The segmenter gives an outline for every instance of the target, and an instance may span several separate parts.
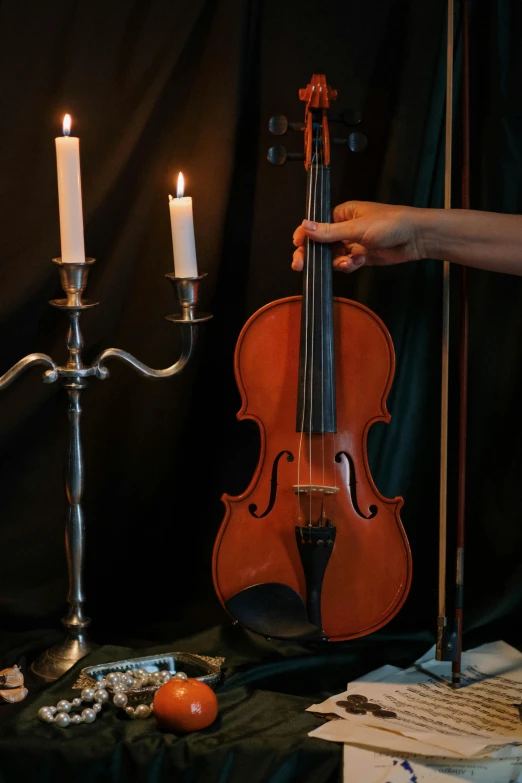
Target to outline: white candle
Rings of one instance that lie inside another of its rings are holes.
[[[184,196],[184,180],[181,171],[178,177],[177,194],[176,199],[169,195],[169,202],[174,260],[174,269],[176,277],[187,277],[191,278],[198,277],[192,206],[192,198]]]
[[[60,221],[61,253],[62,262],[76,263],[85,261],[80,165],[79,146],[79,138],[69,136],[71,116],[67,114],[64,118],[63,127],[63,136],[55,139],[57,160],[57,171]]]

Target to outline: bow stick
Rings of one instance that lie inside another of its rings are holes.
[[[448,625],[446,609],[447,494],[448,432],[449,325],[450,319],[450,264],[444,261],[443,268],[441,428],[440,514],[439,523],[439,602],[436,659],[452,661],[452,687],[459,687],[461,678],[464,553],[466,470],[468,334],[467,267],[461,267],[460,288],[460,334],[459,431],[456,554],[454,617]],[[461,207],[467,210],[470,206],[469,191],[469,23],[468,0],[462,0],[462,156],[461,179]],[[451,209],[453,106],[454,14],[454,0],[448,0],[446,95],[445,183],[444,208]]]
[[[465,507],[466,479],[467,404],[468,372],[468,301],[467,268],[462,265],[461,270],[460,287],[461,310],[460,317],[460,384],[459,435],[458,490],[457,539],[456,566],[455,617],[457,627],[457,654],[452,663],[452,685],[459,688],[461,677],[462,629],[463,595]],[[461,179],[461,208],[470,209],[469,164],[470,151],[469,132],[470,125],[469,86],[469,9],[468,0],[462,0],[462,156]]]

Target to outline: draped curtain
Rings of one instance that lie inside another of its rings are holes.
[[[98,260],[90,273],[87,296],[101,304],[82,316],[86,362],[106,347],[122,347],[155,368],[172,363],[181,347],[177,327],[163,319],[175,309],[171,288],[163,276],[173,268],[167,198],[181,169],[193,200],[199,268],[208,275],[201,286],[201,308],[216,316],[201,331],[197,356],[180,377],[152,383],[115,364],[107,381],[92,379],[82,396],[86,476],[85,500],[87,610],[94,619],[92,634],[98,641],[171,639],[176,623],[191,631],[228,620],[213,594],[210,570],[211,549],[223,514],[220,494],[243,492],[256,469],[259,441],[255,426],[235,421],[240,402],[233,375],[233,347],[245,319],[267,301],[300,292],[300,276],[290,270],[292,232],[304,216],[305,172],[301,163],[273,169],[266,162],[269,117],[277,112],[299,121],[303,110],[296,94],[314,72],[324,72],[339,93],[338,108],[360,108],[369,148],[359,156],[335,147],[332,165],[332,203],[354,199],[442,207],[445,80],[445,7],[439,0],[349,0],[242,0],[87,0],[0,3],[0,211],[3,243],[0,255],[0,373],[30,352],[42,351],[64,361],[66,318],[46,303],[61,291],[51,258],[60,254],[54,146],[66,110],[81,141],[86,251]],[[519,384],[522,380],[522,279],[474,270],[470,274],[469,432],[465,628],[515,640],[522,599]],[[389,404],[392,423],[373,427],[369,447],[374,482],[384,495],[404,497],[403,521],[413,550],[414,577],[409,600],[389,629],[404,634],[435,628],[440,386],[441,263],[426,261],[335,276],[334,292],[372,307],[392,331],[398,366]],[[45,387],[34,369],[0,395],[0,552],[0,621],[7,647],[30,633],[57,627],[66,594],[63,469],[67,434],[66,397],[57,384]],[[471,3],[471,207],[512,213],[522,211],[522,117],[520,109],[522,9],[507,0]],[[301,135],[289,133],[284,142],[290,151],[300,150]],[[459,367],[452,357],[451,395],[454,400]],[[457,443],[450,437],[452,463]],[[455,358],[456,329],[450,347]]]

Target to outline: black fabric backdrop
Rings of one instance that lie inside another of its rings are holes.
[[[177,329],[162,318],[175,309],[170,285],[162,276],[173,268],[167,196],[181,168],[193,199],[200,270],[209,273],[201,289],[201,308],[216,315],[202,331],[196,358],[180,377],[152,384],[113,362],[108,381],[92,380],[83,395],[86,474],[85,511],[87,529],[86,584],[92,636],[99,642],[152,645],[229,620],[214,597],[210,572],[211,549],[223,512],[220,494],[242,492],[256,467],[258,443],[256,428],[234,419],[240,403],[231,367],[235,342],[246,317],[270,300],[300,292],[300,277],[290,270],[292,232],[303,216],[305,171],[299,162],[276,170],[266,163],[268,117],[275,112],[301,119],[297,90],[316,72],[324,72],[339,91],[338,107],[360,107],[370,146],[359,157],[336,148],[332,176],[332,203],[354,198],[427,206],[442,206],[445,55],[445,4],[437,0],[308,1],[240,0],[54,1],[50,4],[5,2],[0,5],[0,207],[2,244],[0,262],[0,373],[33,350],[64,360],[65,318],[46,303],[61,293],[51,257],[60,255],[54,145],[65,111],[73,114],[73,132],[80,136],[87,253],[98,259],[90,274],[88,296],[101,304],[82,318],[87,362],[106,346],[122,347],[155,368],[172,363],[180,347]],[[522,596],[519,387],[521,382],[522,280],[473,270],[470,275],[470,370],[465,642],[499,637],[518,642]],[[335,277],[335,292],[368,304],[387,324],[395,344],[398,371],[389,401],[392,423],[373,427],[370,442],[371,469],[380,492],[406,498],[402,516],[413,551],[414,575],[409,599],[386,633],[428,639],[435,629],[439,450],[441,265],[433,260]],[[67,434],[66,399],[58,385],[46,387],[33,369],[0,396],[1,532],[0,615],[2,663],[13,664],[13,653],[30,655],[57,635],[65,594],[63,461]],[[511,212],[522,211],[521,7],[506,0],[472,4],[472,207]],[[297,134],[284,143],[297,151],[302,141]]]

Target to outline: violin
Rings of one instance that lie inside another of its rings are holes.
[[[367,452],[367,435],[374,422],[391,420],[385,404],[393,380],[395,361],[392,339],[381,319],[364,305],[332,295],[332,258],[330,245],[306,240],[302,295],[283,298],[265,305],[250,317],[238,337],[235,353],[235,377],[243,402],[237,418],[255,421],[260,430],[260,459],[249,487],[239,496],[222,495],[226,511],[213,550],[213,580],[218,599],[231,616],[245,627],[264,636],[278,639],[343,641],[368,634],[388,623],[404,604],[411,582],[411,551],[400,517],[402,497],[388,499],[378,492],[370,473]],[[305,104],[304,149],[307,218],[319,222],[330,222],[330,145],[328,110],[337,94],[322,75],[313,75],[311,82],[298,95]],[[284,148],[276,148],[273,162],[282,162]]]

